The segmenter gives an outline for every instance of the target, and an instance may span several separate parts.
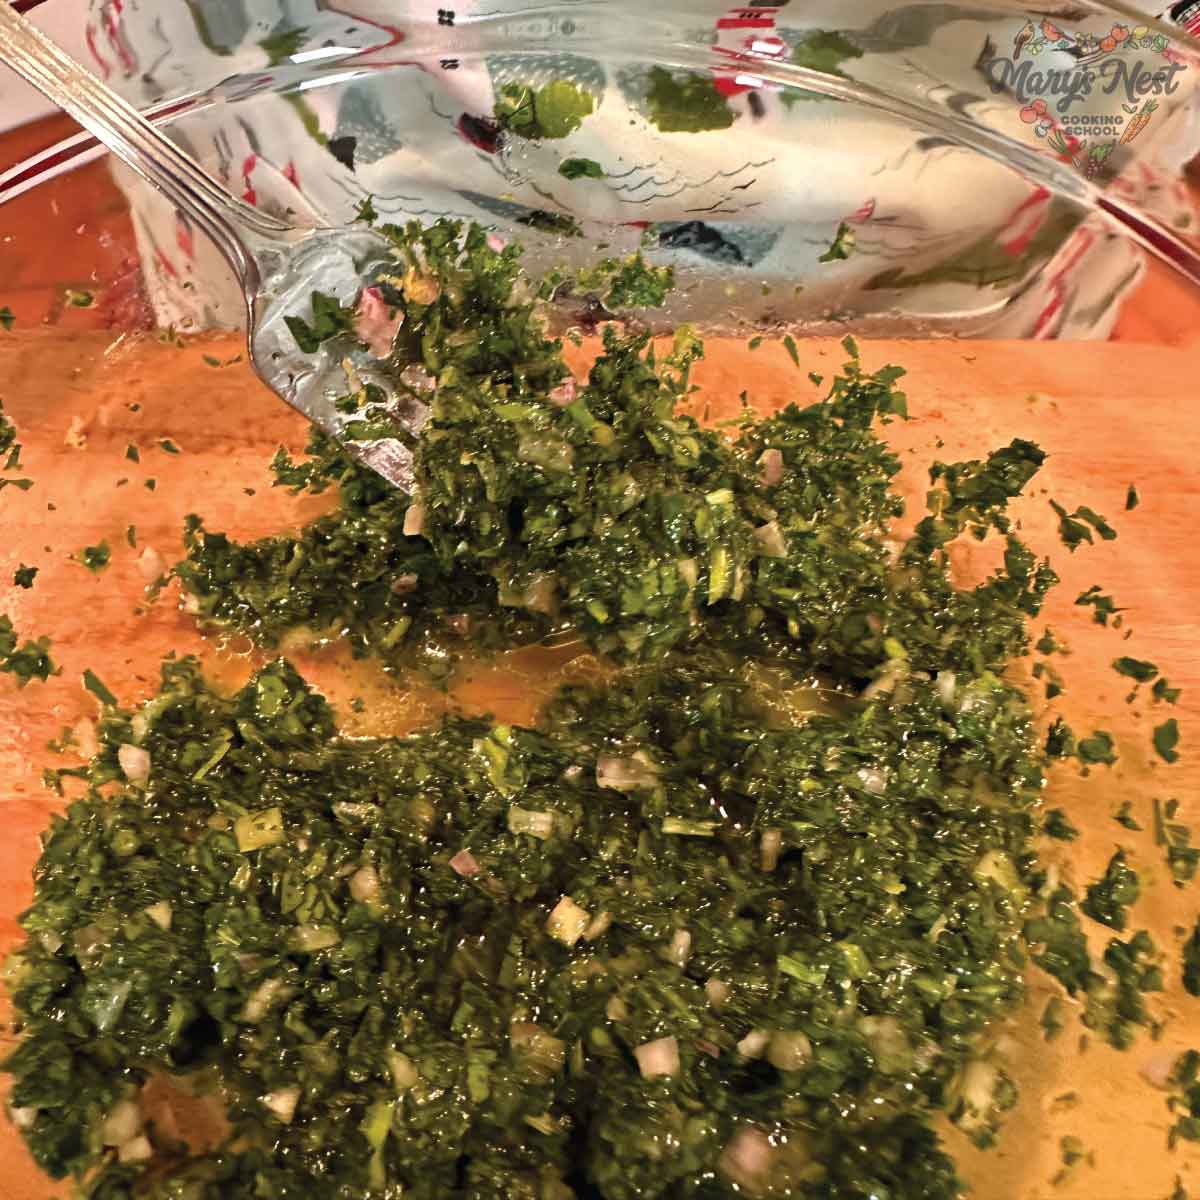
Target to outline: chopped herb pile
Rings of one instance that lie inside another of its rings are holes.
[[[1019,539],[1006,508],[1027,490],[1045,455],[1021,438],[980,460],[933,464],[926,514],[903,546],[890,546],[899,464],[877,427],[908,415],[897,367],[867,372],[852,341],[824,399],[717,433],[684,411],[703,344],[684,326],[669,346],[610,325],[587,379],[574,379],[540,315],[540,292],[520,272],[518,247],[493,248],[483,229],[446,222],[390,228],[397,269],[375,285],[398,328],[383,368],[431,407],[414,449],[415,488],[401,494],[320,435],[303,461],[276,456],[277,483],[301,491],[339,490],[339,508],[296,532],[243,545],[189,517],[186,559],[173,568],[202,619],[275,647],[293,629],[342,638],[386,667],[446,678],[464,656],[556,637],[580,640],[608,661],[604,682],[563,685],[530,728],[456,717],[403,739],[342,738],[331,706],[281,659],[231,697],[208,686],[193,660],[167,660],[158,696],[129,713],[91,670],[82,683],[102,704],[97,754],[77,775],[84,789],[48,833],[11,981],[21,1038],[9,1061],[14,1119],[48,1174],[86,1176],[92,1198],[168,1200],[382,1197],[538,1200],[908,1196],[952,1200],[961,1185],[934,1129],[943,1116],[987,1146],[1017,1098],[991,1031],[1021,1001],[1027,957],[1082,1001],[1083,1022],[1119,1047],[1155,1022],[1142,997],[1163,987],[1159,954],[1145,931],[1111,941],[1093,964],[1080,914],[1123,933],[1140,884],[1120,849],[1081,902],[1037,864],[1035,838],[1077,836],[1063,812],[1040,813],[1046,757],[1113,763],[1114,740],[1102,729],[1080,740],[1059,720],[1042,748],[1025,695],[1008,679],[1056,574]],[[521,137],[565,137],[593,108],[588,93],[558,83],[502,88],[497,122]],[[166,1085],[209,1096],[229,1125],[212,1147],[181,1145],[151,1120],[150,1092]],[[662,304],[674,280],[637,257],[606,261],[574,281],[617,306]],[[355,342],[355,309],[318,295],[290,327],[302,349]],[[714,120],[708,80],[653,71],[650,106]],[[1002,539],[1003,565],[973,589],[952,583],[949,551],[961,536]],[[371,384],[342,398],[366,439],[396,432]],[[1081,508],[1064,517],[1106,537],[1104,518]],[[1080,599],[1107,617],[1119,611],[1097,589]],[[1063,1028],[1061,1000],[1042,1017],[1048,1037]],[[779,699],[799,692],[810,701],[801,719]]]

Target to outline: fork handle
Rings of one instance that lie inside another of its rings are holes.
[[[246,235],[268,237],[286,232],[288,227],[231,196],[219,182],[125,101],[69,56],[6,1],[0,0],[0,61],[9,66],[96,137],[127,166],[168,199],[206,233],[227,260],[248,293],[258,285],[258,268],[243,239]]]

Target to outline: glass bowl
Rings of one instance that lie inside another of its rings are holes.
[[[974,1195],[986,1200],[1045,1196],[1165,1198],[1176,1182],[1200,1186],[1195,1152],[1166,1153],[1165,1065],[1200,1037],[1200,1020],[1173,964],[1198,912],[1193,892],[1173,886],[1155,817],[1173,796],[1189,819],[1196,776],[1187,745],[1200,677],[1192,604],[1200,568],[1191,528],[1200,434],[1191,392],[1200,370],[1200,243],[1196,239],[1197,43],[1131,5],[879,4],[797,3],[639,8],[587,0],[532,9],[509,3],[438,9],[392,2],[321,5],[303,0],[172,0],[152,6],[93,0],[78,33],[93,70],[148,111],[245,201],[311,224],[352,221],[368,199],[381,219],[465,217],[523,244],[533,273],[636,252],[675,269],[679,287],[665,309],[635,314],[656,329],[691,321],[713,340],[696,380],[718,416],[744,391],[760,411],[817,397],[807,373],[836,370],[852,333],[870,369],[893,360],[906,368],[911,420],[887,431],[905,461],[900,490],[920,509],[930,460],[975,458],[1017,436],[1039,441],[1051,458],[1019,514],[1023,531],[1063,576],[1043,618],[1071,644],[1060,708],[1074,727],[1110,730],[1121,750],[1115,768],[1052,772],[1046,804],[1064,808],[1083,833],[1043,855],[1077,890],[1101,873],[1117,842],[1130,846],[1143,887],[1136,915],[1172,964],[1155,1007],[1163,1029],[1121,1054],[1076,1026],[1047,1043],[1037,1020],[1056,988],[1032,967],[1024,1008],[997,1033],[1021,1096],[995,1149],[979,1150],[952,1128],[943,1137]],[[239,683],[264,656],[243,638],[202,638],[183,606],[144,599],[146,581],[177,557],[188,512],[244,540],[305,522],[329,504],[272,490],[266,464],[277,445],[303,450],[304,422],[255,384],[236,339],[241,302],[226,268],[184,219],[58,121],[0,137],[0,305],[14,320],[0,335],[0,398],[19,429],[30,490],[6,489],[0,605],[22,634],[50,636],[61,675],[20,689],[0,681],[0,777],[7,806],[0,950],[17,945],[40,833],[62,801],[41,786],[42,768],[71,762],[44,749],[67,726],[85,748],[97,703],[79,682],[90,668],[127,704],[150,696],[164,655],[195,652],[220,682]],[[292,645],[293,660],[336,702],[371,697],[352,733],[406,730],[452,705],[528,721],[544,691],[546,663],[525,656],[476,665],[446,694],[380,674],[336,645]],[[1148,738],[1163,713],[1107,667],[1119,654],[1162,663],[1181,696],[1182,760],[1168,767]],[[1048,498],[1105,512],[1120,536],[1066,554]],[[54,1195],[8,1123],[0,1124],[0,1167],[8,1200]],[[555,304],[559,322],[588,332],[611,316],[594,295],[565,292]],[[1074,601],[1098,583],[1122,610],[1105,626]],[[990,569],[990,546],[967,546],[955,568],[971,579]],[[76,560],[104,538],[113,548],[111,568],[93,576]],[[39,565],[34,589],[9,584],[20,564]],[[1115,823],[1126,800],[1140,831]],[[181,1111],[178,1125],[194,1131],[204,1116]]]

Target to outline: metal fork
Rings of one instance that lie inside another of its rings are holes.
[[[188,155],[18,13],[4,0],[0,0],[0,59],[83,126],[138,175],[164,195],[217,246],[239,280],[245,298],[247,345],[253,368],[268,387],[327,433],[342,441],[354,456],[403,490],[412,490],[412,452],[399,439],[354,440],[346,437],[346,426],[357,417],[339,411],[334,400],[349,391],[342,354],[301,352],[283,318],[308,313],[311,291],[318,290],[348,303],[359,291],[365,277],[391,259],[389,242],[363,225],[338,228],[298,228],[240,202]],[[392,400],[391,411],[402,426],[415,431],[422,425],[428,410],[410,396],[396,396],[366,355],[356,355],[359,376],[382,387]]]

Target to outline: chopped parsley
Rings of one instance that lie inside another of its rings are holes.
[[[1044,1032],[1045,1040],[1049,1042],[1055,1040],[1065,1030],[1064,1011],[1064,1006],[1061,998],[1054,996],[1049,999],[1044,1008],[1039,1022]]]
[[[1127,491],[1125,505],[1125,511],[1131,511],[1137,508],[1140,502],[1140,498],[1136,485],[1130,484]]]
[[[85,547],[79,554],[79,561],[90,571],[97,574],[104,570],[110,565],[111,557],[111,550],[106,540],[102,540],[97,545]]]
[[[602,166],[596,161],[586,158],[566,158],[559,164],[558,173],[569,181],[581,178],[603,179],[606,174]]]
[[[181,453],[179,447],[169,438],[160,438],[157,443],[160,449],[169,454],[177,455]]]
[[[1093,919],[1118,931],[1124,931],[1126,924],[1126,908],[1136,902],[1140,894],[1140,887],[1137,874],[1127,863],[1125,851],[1121,848],[1111,858],[1103,876],[1087,888],[1086,896],[1080,907],[1083,912]]]
[[[500,87],[494,110],[495,120],[500,129],[521,137],[535,140],[564,138],[579,128],[585,118],[595,110],[596,102],[592,94],[569,81],[557,79],[540,88],[518,83],[506,83]]]
[[[1132,801],[1125,801],[1121,806],[1114,818],[1114,820],[1125,828],[1135,832],[1140,832],[1143,828],[1137,821],[1132,814]]]
[[[311,323],[299,316],[291,315],[285,317],[285,322],[301,350],[306,353],[315,353],[323,342],[351,330],[353,323],[353,310],[343,306],[334,298],[319,291],[312,291],[310,299],[312,318]]]
[[[1120,657],[1113,661],[1112,666],[1117,673],[1132,679],[1139,683],[1148,683],[1155,679],[1159,673],[1158,667],[1153,663],[1128,657]]]
[[[1169,1111],[1176,1117],[1168,1133],[1168,1147],[1173,1150],[1179,1141],[1200,1142],[1200,1051],[1188,1050],[1177,1059],[1169,1078],[1169,1083],[1173,1091],[1167,1102]]]
[[[1077,597],[1075,604],[1079,606],[1093,608],[1093,621],[1098,624],[1108,626],[1110,617],[1117,617],[1114,627],[1120,622],[1117,615],[1124,611],[1116,606],[1112,596],[1103,593],[1098,585],[1094,585]]]
[[[719,92],[713,79],[707,74],[673,72],[662,66],[653,66],[647,77],[645,105],[649,121],[662,133],[701,132],[727,128],[733,124],[735,115],[726,98]]]
[[[1153,803],[1155,840],[1157,845],[1165,849],[1167,863],[1176,886],[1183,887],[1195,877],[1200,861],[1200,848],[1191,846],[1191,831],[1187,825],[1176,821],[1179,805],[1177,800],[1171,799],[1164,804],[1156,797]]]
[[[89,668],[84,671],[82,678],[84,688],[97,698],[104,706],[116,707],[118,700],[97,675]]]
[[[0,325],[6,332],[11,331],[15,323],[15,315],[9,306],[0,307]]]
[[[1112,766],[1117,760],[1112,735],[1105,730],[1096,730],[1091,736],[1079,740],[1076,749],[1076,753],[1080,761],[1086,764],[1102,764]]]
[[[1074,733],[1061,717],[1056,717],[1048,730],[1044,746],[1047,757],[1053,759],[1060,759],[1074,757],[1078,754],[1078,744]]]
[[[1184,945],[1182,953],[1182,981],[1185,989],[1190,995],[1200,997],[1200,919],[1198,919],[1195,927]]]
[[[1115,938],[1110,941],[1102,957],[1107,975],[1093,975],[1089,982],[1083,1021],[1086,1026],[1103,1034],[1108,1042],[1117,1049],[1128,1049],[1134,1042],[1138,1028],[1148,1028],[1154,1033],[1156,1024],[1143,998],[1147,993],[1162,992],[1164,980],[1155,945],[1149,934],[1142,929],[1125,942]]]
[[[838,30],[814,30],[806,33],[793,49],[792,60],[798,66],[838,76],[844,76],[841,65],[849,60],[862,58],[864,51]]]
[[[841,222],[829,247],[817,258],[820,263],[828,263],[836,261],[849,259],[856,245],[856,233],[848,223]]]
[[[1032,947],[1032,961],[1049,975],[1058,980],[1070,995],[1086,992],[1093,979],[1087,941],[1079,921],[1073,895],[1065,885],[1060,885],[1049,897],[1041,914],[1026,923],[1024,934],[1027,943]]]
[[[654,267],[647,263],[639,251],[625,259],[607,258],[578,273],[575,281],[579,287],[604,293],[604,303],[610,308],[633,307],[660,307],[674,286],[674,272],[672,267]]]
[[[1180,737],[1178,723],[1175,718],[1171,718],[1154,728],[1152,738],[1154,747],[1159,756],[1168,763],[1175,763],[1179,757],[1177,749]]]
[[[125,458],[135,463],[140,463],[140,453],[138,447],[131,443],[126,446],[125,453]]]
[[[0,613],[0,671],[14,676],[22,689],[32,680],[45,681],[59,672],[49,656],[50,642],[48,638],[28,639],[21,645],[10,618]]]
[[[64,293],[67,304],[71,307],[83,309],[92,307],[94,303],[94,294],[88,290],[67,288]]]
[[[1160,677],[1155,683],[1152,690],[1152,694],[1156,702],[1165,702],[1173,705],[1178,702],[1182,689],[1170,688],[1168,680],[1164,677]]]
[[[32,588],[34,581],[39,569],[36,567],[22,564],[14,571],[13,582],[14,586],[26,589]]]
[[[1115,539],[1117,534],[1102,516],[1086,506],[1081,506],[1069,514],[1063,506],[1056,501],[1050,499],[1049,503],[1059,518],[1059,534],[1064,545],[1073,552],[1084,542],[1094,544],[1093,531],[1106,541]]]
[[[1072,841],[1079,837],[1079,831],[1070,821],[1062,809],[1054,809],[1047,812],[1043,825],[1043,832],[1048,836],[1059,840]]]

